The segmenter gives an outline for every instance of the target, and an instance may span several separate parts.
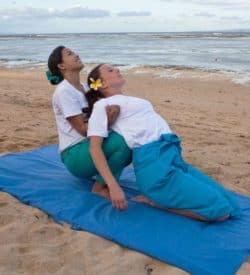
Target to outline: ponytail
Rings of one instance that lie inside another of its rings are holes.
[[[105,97],[104,96],[102,92],[101,92],[98,86],[94,88],[90,88],[90,89],[85,95],[86,98],[88,102],[88,108],[84,108],[83,112],[86,113],[88,118],[89,118],[93,110],[93,107],[95,103],[96,102],[100,99]],[[93,83],[93,81],[97,81],[99,78],[101,81],[100,70],[99,72],[100,67],[104,64],[100,64],[94,68],[89,74],[87,78],[87,80],[89,87],[91,87]]]
[[[90,89],[85,95],[86,98],[88,103],[88,107],[83,109],[83,112],[86,113],[88,118],[90,117],[93,110],[94,105],[99,99],[104,98],[104,96],[102,92],[100,91],[96,91],[92,89]]]

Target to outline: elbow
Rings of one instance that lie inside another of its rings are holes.
[[[82,136],[87,137],[87,131],[86,127],[84,127],[80,130],[82,131],[79,131],[81,135],[84,135]]]
[[[79,133],[85,137],[87,137],[88,125],[86,122],[84,122],[79,132]]]
[[[81,135],[85,137],[87,137],[87,132],[84,130],[80,132]]]

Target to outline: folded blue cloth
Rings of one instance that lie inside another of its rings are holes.
[[[233,194],[237,200],[242,210],[242,214],[238,217],[221,223],[206,223],[193,220],[161,210],[153,208],[145,204],[131,201],[130,198],[138,194],[133,169],[129,168],[125,169],[121,179],[121,183],[129,199],[128,210],[120,212],[112,207],[109,201],[90,192],[92,185],[91,181],[78,179],[69,174],[61,162],[57,150],[57,146],[48,146],[36,150],[22,153],[5,155],[0,158],[0,190],[11,194],[23,202],[39,208],[50,215],[58,222],[67,222],[75,229],[88,231],[125,246],[136,250],[183,269],[193,274],[235,274],[239,267],[250,255],[250,198],[237,194]]]

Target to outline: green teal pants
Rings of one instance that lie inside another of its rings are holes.
[[[99,174],[93,162],[92,158],[90,154],[89,149],[90,144],[89,139],[85,139],[85,140],[64,150],[61,154],[61,158],[64,164],[67,168],[74,176],[82,178],[90,178],[94,176],[97,176],[96,180],[102,184],[106,184],[104,180]],[[121,136],[115,132],[111,132],[108,137],[103,140],[102,148],[108,164],[110,169],[117,181],[118,181],[122,171],[132,160],[132,153],[122,136]]]

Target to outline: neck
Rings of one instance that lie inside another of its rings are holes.
[[[103,92],[104,96],[106,97],[115,96],[113,95],[118,95],[122,94],[121,87],[117,88],[118,87],[109,87],[108,89],[104,89]]]
[[[65,79],[73,86],[77,88],[81,87],[80,77],[80,73],[79,72],[71,71],[67,71],[69,72],[65,72],[64,75],[64,79]]]

